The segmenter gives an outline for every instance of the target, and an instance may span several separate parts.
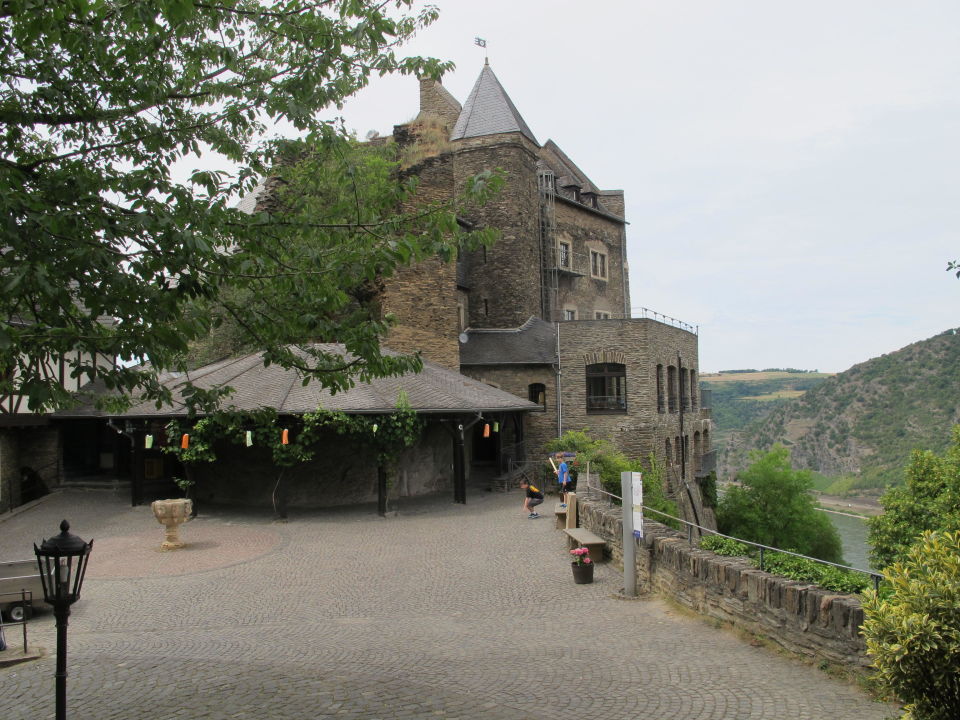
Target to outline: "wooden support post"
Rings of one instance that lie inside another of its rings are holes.
[[[378,479],[378,513],[381,517],[385,517],[387,508],[387,475],[385,467],[382,465],[378,465],[377,471]]]
[[[144,465],[145,461],[144,444],[145,433],[141,431],[135,431],[132,436],[132,457],[131,461],[132,465],[131,472],[131,505],[136,506],[140,505],[144,502],[143,493],[143,489],[145,469]]]
[[[455,468],[454,489],[454,502],[465,504],[466,500],[465,465],[465,449],[464,428],[462,424],[458,424],[454,433],[454,464]]]

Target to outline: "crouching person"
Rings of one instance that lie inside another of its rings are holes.
[[[533,509],[544,501],[544,495],[538,488],[524,480],[520,484],[521,489],[525,489],[525,496],[523,505],[523,509],[529,519],[534,519],[540,517],[538,513]]]

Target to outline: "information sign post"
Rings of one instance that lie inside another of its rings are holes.
[[[642,474],[637,472],[622,472],[621,477],[623,520],[622,524],[623,530],[622,546],[623,550],[624,585],[624,595],[628,597],[636,597],[637,593],[636,580],[636,538],[643,538],[643,525],[642,502],[643,498],[642,483]]]

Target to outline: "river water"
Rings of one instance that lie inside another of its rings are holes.
[[[838,531],[841,537],[844,559],[846,564],[860,569],[869,570],[874,569],[868,559],[869,546],[867,540],[868,533],[865,518],[828,512],[828,516]]]

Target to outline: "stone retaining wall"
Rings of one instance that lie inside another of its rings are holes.
[[[744,559],[721,556],[689,545],[686,536],[658,523],[647,520],[644,524],[645,538],[637,540],[636,557],[638,589],[660,593],[706,617],[719,620],[756,635],[767,637],[792,652],[817,660],[825,660],[854,668],[866,667],[870,662],[865,655],[865,644],[858,631],[863,621],[863,612],[858,598],[770,574],[757,569]],[[579,524],[606,540],[614,560],[622,562],[622,511],[620,507],[578,498]]]

